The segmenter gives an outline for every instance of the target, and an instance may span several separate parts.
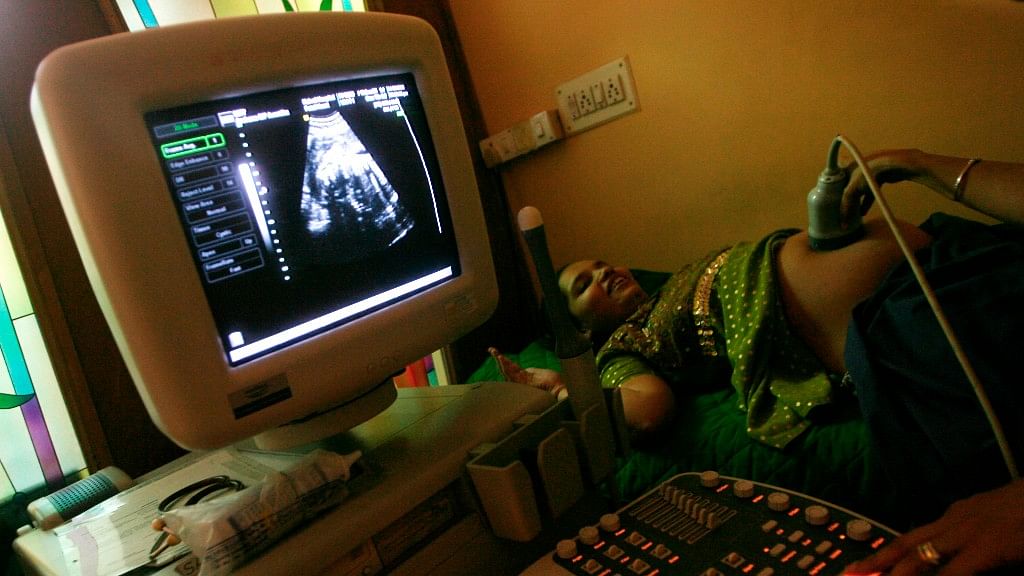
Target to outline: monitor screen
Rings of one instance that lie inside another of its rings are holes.
[[[109,36],[59,48],[40,63],[31,99],[33,118],[73,237],[104,316],[151,418],[166,435],[185,448],[214,448],[270,432],[292,433],[296,422],[318,423],[317,434],[358,424],[383,410],[396,396],[390,376],[483,323],[497,306],[497,288],[473,165],[440,40],[424,20],[388,14],[301,13],[222,19]]]
[[[238,365],[386,307],[460,275],[460,263],[445,192],[427,122],[413,76],[407,73],[325,83],[187,105],[146,114],[146,121],[229,363]]]

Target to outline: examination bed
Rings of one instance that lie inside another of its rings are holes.
[[[652,442],[634,448],[629,455],[620,456],[613,486],[623,502],[632,500],[656,484],[682,472],[714,470],[726,475],[741,477],[805,493],[847,508],[897,529],[902,528],[900,505],[895,501],[880,463],[869,448],[870,441],[865,424],[854,402],[844,403],[844,407],[823,417],[805,433],[781,450],[758,443],[746,434],[746,414],[737,408],[736,393],[726,381],[720,389],[677,398],[677,413],[671,428]],[[518,352],[505,351],[505,355],[522,366],[560,370],[558,359],[551,347],[537,339]],[[469,378],[469,382],[501,380],[502,376],[494,359],[489,357]],[[635,270],[635,276],[650,294],[669,274]]]

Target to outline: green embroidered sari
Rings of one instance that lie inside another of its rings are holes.
[[[788,326],[776,280],[775,253],[795,230],[783,230],[771,234],[757,243],[740,243],[728,250],[715,252],[677,272],[628,321],[615,331],[596,357],[604,387],[616,387],[633,375],[652,372],[664,378],[677,396],[722,387],[730,382],[737,393],[738,408],[746,412],[748,435],[762,443],[781,449],[811,425],[808,416],[812,408],[832,402],[832,381],[821,363]]]

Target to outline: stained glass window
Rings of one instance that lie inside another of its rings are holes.
[[[365,11],[365,0],[117,0],[117,4],[128,28],[132,31],[190,21],[222,17],[282,12],[321,11]]]
[[[58,385],[6,228],[0,224],[0,358],[0,455],[0,505],[10,501],[16,492],[30,493],[44,487],[51,490],[63,487],[65,477],[83,472],[86,464]]]

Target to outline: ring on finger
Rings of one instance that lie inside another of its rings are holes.
[[[930,541],[927,541],[918,545],[916,549],[918,555],[920,559],[929,564],[937,566],[941,564],[942,560],[942,556]]]

